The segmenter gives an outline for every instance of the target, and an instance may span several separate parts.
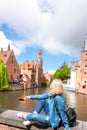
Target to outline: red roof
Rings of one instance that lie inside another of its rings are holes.
[[[7,51],[0,51],[0,59],[2,59],[4,63],[5,65],[6,63],[8,60],[8,59],[12,52],[11,50]]]
[[[19,64],[20,68],[23,69],[28,69],[28,70],[33,68],[34,64],[35,64],[34,61],[30,62],[26,61],[25,63],[21,64]]]

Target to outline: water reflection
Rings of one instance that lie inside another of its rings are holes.
[[[76,106],[76,97],[74,92],[70,91],[65,91],[65,96],[67,103],[68,107],[70,107],[75,108]]]
[[[80,94],[76,94],[76,108],[78,116],[78,118],[83,120],[87,121],[87,95]]]
[[[76,112],[77,112],[77,116],[79,117],[76,117],[80,120],[87,121],[87,95],[79,94],[81,93],[76,93],[69,91],[65,91],[65,95],[67,99],[68,106],[75,108]]]
[[[19,97],[23,97],[27,95],[36,94],[45,93],[43,92],[47,91],[44,87],[43,89],[41,88],[34,88],[30,89],[17,91],[10,91],[0,92],[0,107],[2,108],[9,109],[18,110],[27,111],[28,113],[28,111],[32,112],[34,109],[36,105],[37,101],[35,100],[31,101],[33,100],[28,101],[24,103],[19,102],[18,99]]]
[[[30,100],[24,103],[20,102],[17,100],[19,97],[23,97],[27,95],[35,94],[46,93],[44,92],[48,91],[48,89],[43,87],[44,88],[34,88],[25,90],[15,91],[10,91],[0,92],[0,106],[1,108],[10,109],[21,111],[32,112],[34,109],[37,103],[37,101],[35,100],[31,101],[33,100]],[[65,91],[65,97],[67,101],[68,106],[71,107],[75,107],[78,117],[79,120],[82,120],[87,121],[87,95],[79,94],[81,93],[76,93],[69,91]]]

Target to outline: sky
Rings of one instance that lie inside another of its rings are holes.
[[[87,33],[87,0],[0,0],[0,48],[2,48],[6,50],[8,46],[9,43],[12,50],[13,49],[19,64],[24,63],[27,59],[30,63],[33,59],[36,63],[37,57],[37,52],[39,49],[43,50],[42,56],[43,58],[43,71],[46,72],[51,73],[55,72],[55,70],[59,68],[65,63],[70,66],[71,61],[76,61],[81,59],[81,52],[84,46],[85,41]]]

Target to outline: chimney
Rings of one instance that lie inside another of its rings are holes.
[[[1,48],[1,52],[3,52],[3,48]]]

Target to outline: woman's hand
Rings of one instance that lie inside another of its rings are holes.
[[[28,101],[30,98],[30,96],[25,96],[24,99],[26,101]]]

